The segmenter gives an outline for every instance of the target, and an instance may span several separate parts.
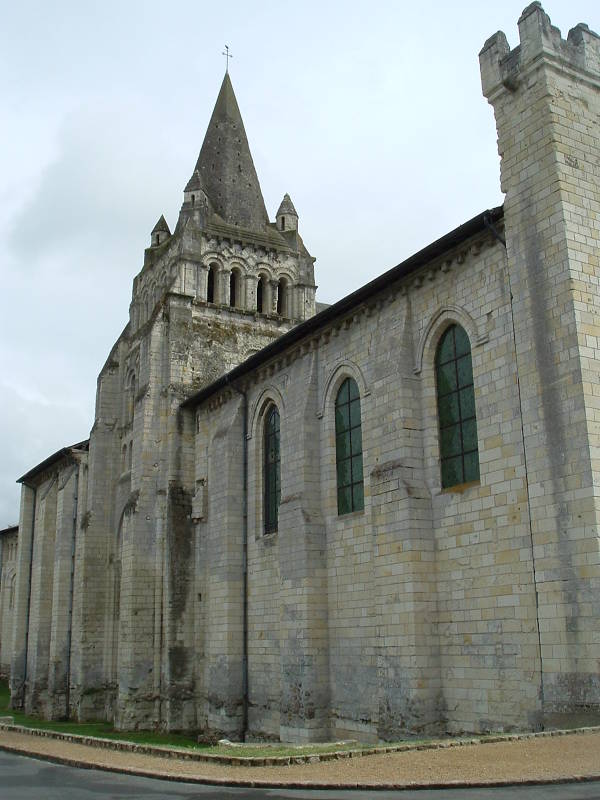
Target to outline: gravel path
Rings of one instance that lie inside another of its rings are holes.
[[[7,731],[0,731],[0,747],[7,750],[60,759],[66,762],[166,777],[188,778],[208,782],[241,783],[259,785],[297,784],[346,787],[384,784],[393,785],[465,783],[512,782],[581,778],[594,775],[600,776],[600,733],[588,733],[511,742],[477,744],[456,748],[377,755],[319,763],[278,767],[252,767],[224,766],[106,750]]]

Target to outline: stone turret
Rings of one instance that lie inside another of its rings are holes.
[[[171,232],[167,223],[163,215],[162,214],[151,232],[151,246],[156,247],[164,242],[171,236]]]
[[[527,464],[532,546],[539,617],[540,662],[542,714],[553,723],[569,724],[568,715],[600,707],[600,682],[592,653],[600,637],[600,623],[591,603],[600,590],[597,534],[600,523],[600,433],[597,408],[600,295],[597,284],[600,201],[600,38],[582,23],[573,28],[565,41],[538,2],[524,9],[518,23],[520,44],[511,51],[504,33],[498,32],[486,42],[480,56],[483,92],[495,111],[501,164],[501,186],[506,195],[504,212],[509,288],[513,303],[514,334],[523,422],[523,443]]]
[[[276,215],[276,221],[278,231],[297,230],[298,228],[298,215],[289,195],[286,193],[281,203]]]

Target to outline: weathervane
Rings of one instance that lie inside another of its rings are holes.
[[[225,44],[225,51],[221,52],[223,53],[221,54],[226,56],[226,73],[228,73],[228,65],[229,59],[234,57],[229,53],[229,46]]]

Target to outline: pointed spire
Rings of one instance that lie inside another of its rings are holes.
[[[293,215],[299,217],[288,193],[286,193],[281,203],[276,215],[278,217],[281,215]]]
[[[171,232],[163,214],[159,219],[151,232],[152,234],[156,233],[164,232],[171,236]]]
[[[184,190],[185,192],[189,192],[203,189],[199,173],[196,169],[188,182]]]
[[[276,215],[276,224],[277,228],[280,232],[293,231],[298,231],[298,215],[289,195],[286,193],[280,205]]]
[[[151,246],[153,247],[157,246],[167,240],[171,236],[171,232],[163,214],[161,215],[151,232]]]
[[[224,77],[195,168],[195,174],[190,181],[198,182],[210,201],[213,209],[225,223],[251,230],[262,231],[269,225],[269,221],[242,120],[229,75],[227,72]],[[189,184],[185,191],[190,191]]]

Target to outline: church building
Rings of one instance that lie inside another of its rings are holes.
[[[272,222],[266,210],[230,77],[226,74],[173,231],[161,215],[134,283],[128,321],[99,373],[95,417],[89,439],[62,449],[21,477],[22,496],[11,600],[10,686],[12,706],[53,719],[112,720],[117,728],[197,731],[203,738],[315,741],[350,737],[369,742],[413,735],[531,729],[600,719],[600,348],[600,37],[580,23],[564,39],[536,1],[519,17],[519,45],[511,50],[503,32],[490,37],[479,54],[483,92],[495,112],[505,205],[483,212],[330,307],[315,302],[314,260],[301,239],[298,212],[286,194]]]

